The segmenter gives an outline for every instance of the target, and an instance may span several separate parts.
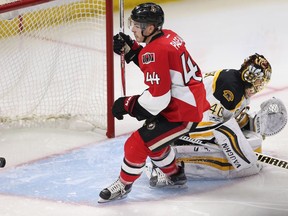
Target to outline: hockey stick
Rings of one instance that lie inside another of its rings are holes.
[[[126,83],[125,68],[125,64],[124,51],[122,51],[120,57],[121,73],[122,88],[123,92],[123,96],[126,96]],[[119,0],[120,22],[120,32],[124,33],[124,0]]]
[[[261,153],[256,153],[257,159],[260,162],[275,166],[281,168],[288,169],[288,161],[283,160],[272,156],[265,155]],[[181,136],[178,140],[181,140],[182,142],[178,144],[185,146],[183,145],[190,145],[192,144],[204,146],[211,149],[220,150],[220,148],[217,144],[208,142],[209,141],[205,141],[193,138],[186,136]],[[176,141],[174,143],[178,141],[176,140]]]
[[[262,162],[263,163],[264,163],[278,167],[286,169],[288,169],[288,161],[282,160],[283,159],[278,159],[278,158],[266,155],[260,153],[256,153],[257,157],[258,157],[258,161]]]
[[[1,168],[5,167],[6,163],[6,159],[2,157],[0,157],[0,168]]]

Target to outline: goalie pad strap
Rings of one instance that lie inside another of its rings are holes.
[[[245,107],[241,110],[241,111],[235,118],[240,128],[244,128],[247,124],[248,125],[250,119],[248,113],[246,112],[248,112],[250,108],[247,106]]]

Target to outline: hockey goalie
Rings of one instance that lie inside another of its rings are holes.
[[[262,166],[257,160],[256,152],[261,153],[262,149],[262,143],[266,136],[275,135],[283,129],[287,121],[287,114],[286,109],[281,100],[274,98],[264,101],[260,106],[260,110],[252,112],[249,106],[251,97],[260,91],[266,86],[270,79],[272,70],[270,65],[264,56],[256,53],[245,59],[239,70],[231,69],[225,69],[206,74],[204,82],[208,100],[211,106],[210,110],[205,112],[202,122],[199,123],[195,132],[183,136],[174,142],[173,147],[177,161],[184,164],[186,176],[190,179],[222,179],[242,177],[256,174],[260,172]],[[146,168],[146,172],[151,184],[160,186],[169,180],[161,171],[161,167],[154,164],[147,164]]]
[[[214,129],[203,132],[195,133],[190,133],[189,136],[181,137],[174,142],[174,149],[176,153],[177,160],[185,162],[185,170],[187,177],[195,179],[199,178],[203,179],[220,179],[241,177],[253,175],[259,173],[262,168],[262,164],[257,161],[256,153],[262,153],[262,143],[266,136],[271,136],[276,134],[282,130],[286,124],[287,120],[287,115],[286,108],[280,99],[272,98],[261,104],[261,109],[257,112],[249,112],[247,107],[237,116],[228,120],[220,126]],[[241,129],[240,125],[244,126]],[[209,137],[210,134],[213,138]]]

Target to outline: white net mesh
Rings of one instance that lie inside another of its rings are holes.
[[[0,128],[45,126],[74,128],[83,123],[83,127],[107,129],[107,104],[106,63],[105,0],[57,0],[51,2],[0,14],[0,66],[1,70],[0,81]]]

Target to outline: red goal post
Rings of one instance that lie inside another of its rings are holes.
[[[114,119],[111,113],[111,109],[114,99],[113,44],[113,0],[2,0],[0,4],[0,66],[1,70],[0,81],[0,129],[26,127],[60,127],[84,130],[101,131],[105,130],[107,137],[114,137],[115,133],[114,124]]]

